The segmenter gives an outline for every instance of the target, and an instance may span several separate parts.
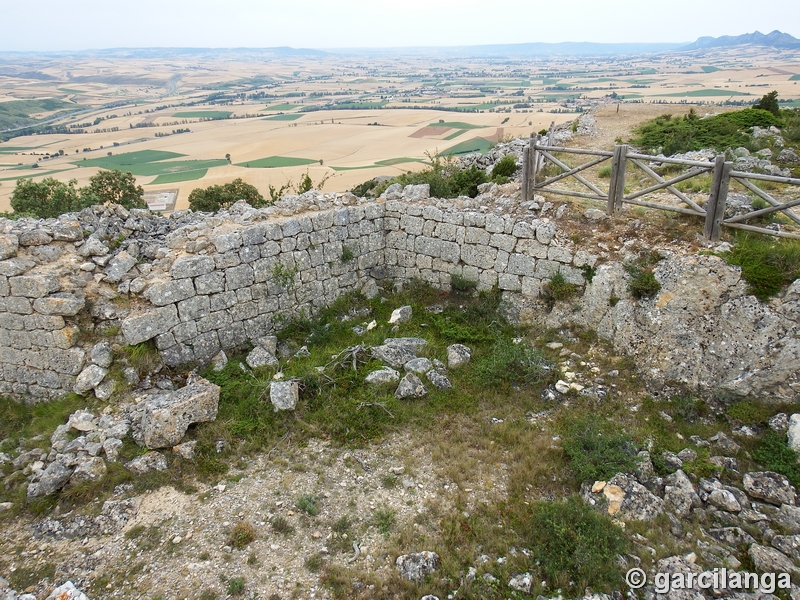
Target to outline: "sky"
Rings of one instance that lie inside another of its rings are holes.
[[[262,47],[286,46],[320,49],[374,47],[442,46],[542,42],[691,42],[701,36],[737,35],[758,30],[764,33],[777,29],[800,38],[800,2],[796,0],[770,0],[768,10],[759,10],[759,3],[752,0],[671,0],[661,3],[638,0],[365,0],[124,0],[0,0],[0,51],[49,51],[131,47]]]

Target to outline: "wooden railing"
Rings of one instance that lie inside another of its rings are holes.
[[[616,145],[613,151],[592,150],[540,144],[541,138],[531,136],[530,146],[524,149],[522,169],[522,199],[529,200],[536,191],[601,201],[606,204],[606,212],[613,217],[626,204],[696,216],[705,219],[704,236],[711,241],[719,241],[722,226],[800,240],[800,234],[747,224],[748,220],[780,212],[800,226],[800,216],[790,209],[800,204],[800,198],[783,202],[752,183],[751,180],[798,186],[800,194],[800,179],[735,171],[732,162],[726,161],[723,155],[718,155],[713,163],[640,154],[632,151],[626,144]],[[730,185],[733,180],[770,206],[736,216],[724,218]],[[702,206],[680,190],[675,185],[703,174],[712,174],[712,181],[707,201]],[[655,183],[642,189],[626,193],[625,186],[628,165],[633,165]],[[611,160],[611,172],[607,191],[580,173]],[[688,167],[688,171],[666,180],[646,163],[655,163]],[[667,204],[642,200],[646,196],[665,190],[680,200],[678,204]],[[564,154],[593,157],[574,168],[556,156]],[[545,163],[554,165],[562,172],[540,180]],[[579,182],[579,191],[553,185],[569,179]],[[547,141],[553,139],[552,128]]]

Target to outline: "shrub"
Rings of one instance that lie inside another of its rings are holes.
[[[89,194],[83,194],[76,188],[77,180],[70,180],[67,184],[49,177],[37,183],[30,179],[19,179],[11,196],[11,206],[16,213],[25,213],[40,218],[52,218],[68,212],[77,212],[88,206],[100,202],[98,198]]]
[[[489,181],[485,171],[473,166],[468,169],[461,169],[452,157],[443,158],[436,155],[431,157],[431,167],[415,173],[409,172],[382,183],[374,188],[375,195],[379,195],[390,185],[397,183],[403,186],[414,184],[429,184],[431,196],[441,198],[452,198],[463,195],[473,197],[478,195],[478,185]]]
[[[617,473],[628,471],[635,466],[635,446],[631,438],[614,430],[612,426],[593,417],[585,417],[572,420],[563,431],[562,446],[569,459],[570,466],[578,481],[582,482],[607,479]]]
[[[284,517],[280,516],[275,516],[271,521],[271,527],[273,532],[283,535],[290,535],[294,533],[294,529],[288,521]]]
[[[246,547],[247,545],[255,540],[255,529],[249,522],[238,522],[233,528],[228,539],[228,545],[240,550]]]
[[[568,283],[562,273],[557,273],[544,285],[543,296],[548,305],[552,305],[559,301],[567,300],[575,296],[578,290],[578,286],[574,284]]]
[[[82,194],[88,193],[96,197],[102,202],[107,202],[120,204],[128,209],[135,208],[147,208],[144,198],[144,189],[136,184],[136,179],[131,172],[124,173],[118,170],[107,171],[103,170],[91,177],[89,186],[81,190]]]
[[[303,494],[297,498],[295,505],[300,510],[311,516],[315,516],[319,513],[319,509],[317,505],[318,501],[316,496],[309,494]]]
[[[526,537],[531,549],[538,560],[551,589],[562,587],[583,593],[587,586],[596,590],[605,589],[617,589],[622,583],[617,557],[627,551],[629,543],[623,532],[606,517],[596,512],[575,497],[565,502],[538,502],[532,505],[529,525]]]
[[[511,177],[515,172],[517,168],[516,159],[513,155],[506,155],[494,165],[491,173],[491,177],[493,180],[499,177]]]
[[[649,298],[660,292],[661,285],[655,277],[652,271],[648,270],[639,270],[633,277],[628,286],[628,290],[636,299]]]
[[[787,477],[794,486],[800,485],[800,465],[798,465],[798,454],[788,446],[785,436],[769,429],[764,435],[759,446],[753,452],[753,459],[763,465],[765,469],[779,473]]]
[[[524,341],[515,344],[511,340],[503,339],[498,339],[493,346],[490,353],[478,360],[473,374],[486,388],[505,388],[513,383],[521,387],[539,384],[547,379],[551,366],[547,359],[537,350]]]
[[[354,259],[354,253],[352,249],[347,246],[345,246],[342,251],[341,258],[341,263],[348,263]]]
[[[451,287],[458,292],[470,292],[476,289],[478,282],[455,272],[451,276]]]
[[[240,177],[231,182],[221,185],[214,185],[205,189],[197,188],[192,191],[189,196],[189,205],[192,210],[210,212],[215,212],[223,208],[227,208],[239,200],[244,200],[253,207],[264,207],[271,203],[265,200],[255,187],[244,182]]]
[[[753,105],[753,109],[759,109],[767,111],[778,117],[779,115],[778,92],[774,90],[763,96],[757,104]]]
[[[373,516],[373,523],[382,535],[388,535],[393,528],[396,522],[396,512],[390,509],[383,508],[376,510]]]
[[[235,596],[243,594],[245,589],[245,580],[240,577],[234,577],[228,580],[227,590],[228,594]]]
[[[612,167],[608,165],[605,165],[598,170],[598,176],[601,178],[610,178],[612,171]]]
[[[771,239],[765,236],[748,233],[737,234],[736,243],[731,250],[720,254],[728,263],[742,268],[742,276],[748,283],[750,293],[763,301],[778,293],[784,285],[789,285],[800,276],[800,241],[787,239]]]

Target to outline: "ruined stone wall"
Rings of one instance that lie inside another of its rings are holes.
[[[280,218],[272,209],[255,210],[246,205],[212,216],[181,213],[166,218],[116,207],[87,209],[71,220],[0,222],[0,393],[47,398],[72,390],[76,376],[92,363],[91,348],[92,332],[119,328],[122,342],[131,346],[153,339],[166,365],[207,362],[221,350],[239,347],[280,327],[287,319],[314,311],[353,289],[375,295],[379,283],[418,279],[448,289],[452,272],[479,283],[484,290],[494,286],[535,299],[544,281],[560,271],[570,283],[584,284],[579,267],[596,259],[584,251],[575,252],[556,239],[557,229],[549,219],[522,218],[465,208],[456,201],[435,201],[415,185],[410,190],[389,192],[389,200],[367,202],[342,196],[332,208]]]

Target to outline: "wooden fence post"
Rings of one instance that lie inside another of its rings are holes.
[[[532,143],[534,149],[531,158],[532,162],[531,175],[532,186],[530,187],[531,195],[535,194],[536,183],[541,161],[541,157],[537,148],[535,147],[540,143],[541,137],[538,133]]]
[[[521,191],[522,201],[524,202],[530,199],[530,151],[531,151],[530,147],[525,147],[523,150],[522,165],[522,180]]]
[[[726,162],[723,154],[716,157],[713,175],[713,179],[706,209],[706,218],[704,232],[704,237],[711,242],[716,242],[720,240],[721,226],[725,212],[728,192],[730,181],[730,175],[733,165],[731,162]]]
[[[607,205],[607,215],[613,215],[622,208],[622,201],[624,196],[624,192],[628,145],[615,145],[612,161],[612,171],[610,179],[609,191]]]

